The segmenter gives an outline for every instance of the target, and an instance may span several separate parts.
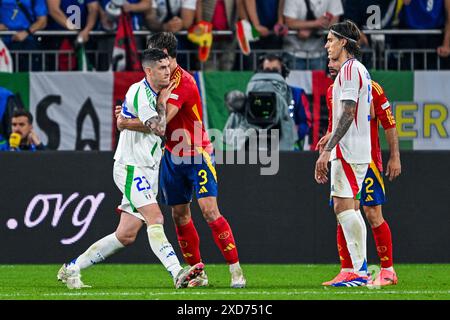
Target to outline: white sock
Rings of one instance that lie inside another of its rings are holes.
[[[381,270],[385,270],[389,271],[394,272],[394,268],[393,267],[390,267],[386,268],[381,268]]]
[[[363,234],[363,247],[364,257],[367,262],[367,226],[363,217],[359,208],[356,212],[357,215],[360,220],[360,224],[364,227],[362,228]]]
[[[161,262],[174,279],[182,268],[172,246],[166,237],[162,224],[154,224],[147,227],[147,232],[151,249]]]
[[[230,273],[232,273],[236,271],[241,270],[241,268],[239,262],[235,262],[237,263],[231,264],[229,265],[229,269]]]
[[[363,235],[365,226],[361,225],[361,221],[358,217],[356,211],[352,209],[341,212],[337,216],[338,220],[342,227],[347,244],[347,247],[351,257],[354,270],[354,272],[358,273],[362,275],[366,275],[367,271],[367,266],[365,258],[364,251],[365,243]]]
[[[92,265],[104,261],[105,259],[124,247],[124,245],[119,241],[114,233],[113,233],[99,240],[93,244],[82,254],[77,258],[69,264],[76,264],[81,270],[91,266]]]

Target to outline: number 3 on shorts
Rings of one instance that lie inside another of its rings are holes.
[[[208,181],[207,177],[207,173],[206,170],[203,169],[198,172],[198,176],[202,178],[203,180],[198,184],[201,186],[205,185]]]

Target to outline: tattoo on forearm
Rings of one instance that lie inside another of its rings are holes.
[[[166,123],[166,111],[165,104],[161,102],[157,102],[156,110],[157,110],[158,115],[153,117],[149,119],[145,122],[145,125],[150,128],[151,132],[159,136],[163,136],[165,135]]]
[[[338,122],[337,126],[324,149],[326,151],[331,151],[338,143],[346,133],[350,127],[354,119],[356,111],[356,102],[351,100],[342,100],[344,110],[342,115]]]

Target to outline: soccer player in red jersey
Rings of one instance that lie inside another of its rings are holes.
[[[165,149],[160,169],[161,201],[172,208],[172,214],[180,247],[187,264],[194,265],[201,261],[199,236],[192,220],[190,206],[194,190],[204,218],[211,229],[214,240],[228,264],[231,275],[231,288],[243,288],[246,284],[242,269],[239,263],[238,252],[231,228],[225,217],[221,215],[217,202],[217,176],[215,168],[214,150],[203,125],[201,98],[194,78],[177,64],[176,57],[177,40],[173,33],[161,32],[152,35],[148,41],[148,47],[164,50],[169,55],[171,74],[171,81],[175,81],[176,85],[168,101],[166,110],[167,120]],[[132,120],[119,119],[118,126],[125,128],[139,130],[140,124]],[[189,283],[190,287],[208,285],[208,279],[205,272]]]
[[[371,148],[372,161],[365,177],[360,201],[362,205],[367,218],[371,226],[381,264],[381,270],[376,279],[369,284],[379,286],[383,286],[396,284],[398,280],[395,272],[393,268],[392,241],[391,232],[388,223],[384,220],[382,212],[382,205],[385,201],[385,190],[382,176],[383,168],[378,132],[380,122],[385,131],[387,140],[390,150],[390,157],[387,165],[386,176],[388,176],[390,181],[396,178],[401,172],[401,166],[397,132],[394,116],[393,118],[391,107],[382,87],[376,82],[372,80],[372,88],[373,106],[371,122]],[[338,249],[341,265],[341,271],[334,279],[323,283],[325,285],[331,285],[336,282],[340,281],[344,274],[353,268],[342,228],[338,223],[337,230],[337,239]],[[329,112],[329,124],[327,134],[319,141],[318,146],[320,152],[328,140],[332,129],[331,117],[332,115],[332,93],[333,85],[330,85],[327,92],[327,104]],[[331,77],[335,78],[340,67],[338,61],[330,60],[329,67]]]

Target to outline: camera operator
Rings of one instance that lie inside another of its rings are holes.
[[[246,96],[242,93],[234,91],[229,92],[226,96],[226,103],[231,112],[224,129],[225,137],[225,144],[234,146],[238,149],[242,148],[244,142],[251,142],[250,135],[256,133],[259,137],[259,141],[263,137],[260,133],[266,133],[260,129],[266,129],[269,136],[273,135],[273,130],[279,130],[279,149],[287,151],[295,150],[295,144],[297,140],[294,120],[292,119],[291,115],[294,103],[291,87],[286,83],[285,79],[289,73],[289,70],[278,56],[272,55],[267,55],[259,59],[259,67],[257,71],[252,77],[247,85]],[[266,142],[270,143],[270,139]]]
[[[290,114],[295,123],[298,135],[295,147],[296,150],[304,150],[305,139],[306,135],[309,135],[312,124],[312,116],[310,111],[309,102],[303,89],[299,87],[289,86],[292,92],[294,103],[290,103]],[[273,54],[268,54],[261,59],[259,68],[266,72],[276,72],[281,74],[286,79],[290,72],[283,60],[280,56]]]

